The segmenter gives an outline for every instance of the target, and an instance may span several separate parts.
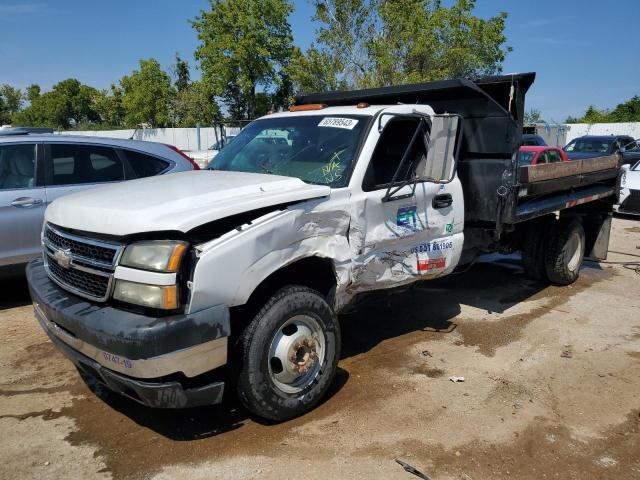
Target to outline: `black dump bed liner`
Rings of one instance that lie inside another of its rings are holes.
[[[467,226],[495,227],[499,232],[504,224],[516,223],[548,212],[549,205],[556,205],[548,195],[555,195],[559,198],[570,190],[571,198],[560,204],[571,204],[575,197],[580,198],[580,188],[588,189],[582,178],[567,178],[557,190],[545,196],[519,196],[518,170],[515,154],[521,142],[522,128],[525,105],[525,96],[535,79],[535,73],[522,73],[480,78],[473,80],[463,78],[425,83],[359,90],[304,94],[296,96],[296,104],[325,104],[329,106],[345,106],[364,102],[374,105],[413,104],[428,104],[438,113],[455,113],[464,117],[463,136],[458,153],[458,172],[465,194],[465,222]],[[611,192],[611,179],[607,178],[606,191]],[[540,208],[537,201],[544,201],[546,208]]]

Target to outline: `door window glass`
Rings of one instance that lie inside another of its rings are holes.
[[[368,191],[385,188],[392,182],[393,177],[412,138],[419,123],[419,118],[406,118],[398,117],[390,120],[385,127],[372,156],[363,184],[363,190]],[[413,163],[406,161],[402,170],[397,173],[396,182],[401,182],[410,178],[415,175],[415,167],[421,158],[426,155],[424,144],[420,138],[414,144],[409,154],[410,158],[417,159]]]
[[[546,151],[542,152],[541,152],[536,163],[537,164],[544,164],[549,163],[549,161],[548,152]]]
[[[124,180],[124,171],[122,163],[114,150],[107,147],[89,145],[61,144],[51,144],[52,172],[52,185],[65,185],[119,181]]]
[[[125,155],[134,174],[131,178],[142,178],[157,175],[168,167],[169,163],[156,157],[144,154],[140,152],[129,150],[121,150]]]
[[[535,156],[535,152],[529,151],[519,151],[518,154],[518,165],[521,166],[530,166]]]
[[[558,151],[554,150],[550,150],[548,151],[547,152],[548,158],[550,162],[560,162],[563,160],[562,159]]]
[[[18,145],[6,145],[0,146],[0,190],[31,188],[35,186],[35,174],[36,144],[20,144]]]

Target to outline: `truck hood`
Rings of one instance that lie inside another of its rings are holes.
[[[175,231],[186,232],[200,225],[236,214],[274,205],[322,197],[330,195],[330,187],[308,184],[296,178],[263,174],[203,170],[177,173],[124,182],[73,194],[57,199],[47,208],[45,216],[47,221],[59,226],[84,231],[120,236],[153,231]]]

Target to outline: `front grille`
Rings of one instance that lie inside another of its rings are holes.
[[[630,190],[630,194],[621,205],[621,210],[632,212],[640,212],[640,190]]]
[[[59,266],[54,260],[50,260],[48,266],[50,275],[52,275],[65,285],[70,287],[85,294],[99,299],[107,296],[110,281],[109,276],[104,276],[91,273],[73,268],[65,269]]]
[[[63,288],[77,295],[97,301],[106,301],[110,294],[114,270],[123,246],[115,243],[82,237],[52,226],[46,223],[42,236],[45,265],[50,278]]]
[[[75,236],[67,235],[57,231],[48,225],[45,229],[45,234],[46,238],[51,245],[60,249],[68,249],[70,253],[77,257],[81,257],[87,260],[92,260],[96,262],[112,265],[118,250],[117,246],[112,247],[108,246],[100,245],[88,239],[81,241],[77,240]]]

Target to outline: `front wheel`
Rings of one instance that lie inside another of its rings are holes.
[[[340,328],[334,313],[323,296],[318,292],[302,286],[289,286],[278,291],[265,305],[246,328],[240,340],[242,363],[237,385],[239,398],[249,411],[266,419],[281,421],[298,416],[312,409],[323,397],[330,385],[336,370],[340,352]]]

